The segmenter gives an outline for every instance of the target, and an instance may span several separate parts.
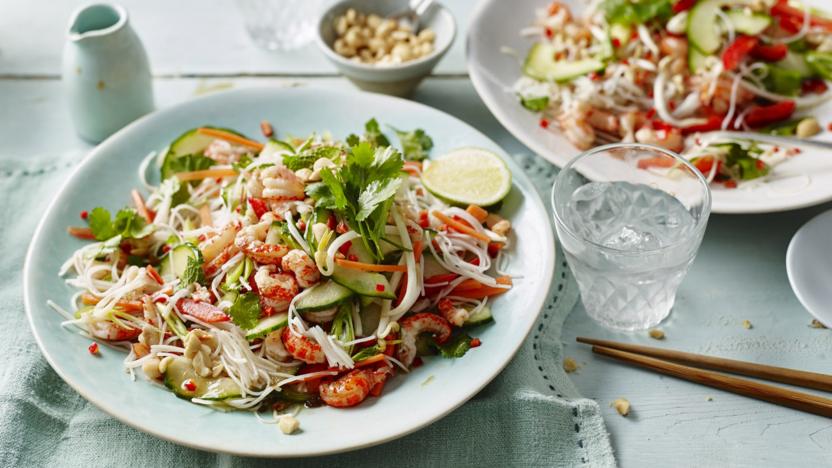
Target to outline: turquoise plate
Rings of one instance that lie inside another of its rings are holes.
[[[101,205],[113,211],[129,203],[129,189],[141,186],[136,172],[142,159],[152,151],[159,150],[185,130],[209,123],[257,136],[261,119],[268,119],[280,134],[304,135],[327,130],[340,139],[360,129],[369,117],[402,129],[423,128],[435,141],[434,156],[461,146],[480,146],[506,156],[494,142],[460,120],[421,104],[385,96],[354,92],[339,92],[317,88],[249,88],[210,95],[151,114],[126,127],[96,148],[77,168],[46,211],[29,249],[24,270],[24,302],[33,333],[47,361],[70,386],[99,408],[131,426],[164,439],[199,449],[249,456],[288,457],[326,454],[365,447],[398,438],[436,421],[470,399],[507,365],[529,332],[544,302],[554,269],[554,241],[547,211],[529,180],[511,160],[506,157],[514,176],[512,191],[502,205],[502,214],[514,222],[514,245],[510,250],[509,273],[521,275],[513,289],[492,302],[496,322],[476,331],[483,344],[459,360],[430,359],[408,375],[399,375],[388,385],[382,398],[373,398],[353,409],[316,408],[300,412],[301,433],[285,437],[274,425],[260,424],[253,414],[244,412],[223,413],[184,401],[163,388],[149,384],[139,376],[134,383],[122,369],[123,354],[104,346],[98,358],[87,353],[88,339],[60,327],[62,317],[46,305],[50,299],[67,309],[73,291],[57,274],[61,263],[84,243],[67,235],[66,226],[78,224],[79,211]]]

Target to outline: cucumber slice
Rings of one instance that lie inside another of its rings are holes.
[[[296,302],[295,307],[298,312],[302,313],[329,309],[349,298],[353,296],[353,291],[333,281],[325,281],[314,286],[300,299]]]
[[[283,141],[277,140],[269,140],[260,152],[259,157],[269,161],[275,160],[280,155],[287,153],[293,154],[295,151],[291,145]],[[282,155],[279,160],[282,161]]]
[[[688,61],[689,69],[692,73],[696,73],[704,67],[706,60],[710,55],[704,54],[695,47],[689,47],[688,52]]]
[[[740,33],[750,35],[757,35],[763,32],[772,22],[771,16],[765,14],[748,12],[740,9],[732,9],[725,13],[735,30]]]
[[[246,338],[249,341],[264,337],[274,331],[287,326],[288,322],[288,315],[285,313],[280,313],[261,319],[255,327],[247,331]]]
[[[183,357],[176,357],[168,366],[164,375],[164,382],[178,397],[187,399],[196,398],[211,400],[222,400],[241,396],[241,389],[233,380],[227,377],[209,378],[204,378],[198,375],[194,370],[190,360]],[[194,390],[189,390],[183,386],[184,381],[191,379],[195,386]]]
[[[806,59],[807,55],[800,53],[789,51],[784,59],[781,60],[775,63],[780,68],[800,73],[801,78],[809,78],[815,76],[815,73],[810,66]],[[809,53],[813,55],[815,53]]]
[[[719,50],[721,43],[721,33],[719,28],[717,16],[725,0],[701,0],[690,10],[687,23],[687,34],[689,41],[705,54],[713,54]]]
[[[355,255],[358,261],[364,263],[375,263],[375,258],[366,247],[361,239],[357,238],[352,242],[348,253]]]
[[[332,280],[360,295],[364,296],[377,297],[385,299],[395,299],[395,295],[386,277],[379,273],[369,272],[343,268],[343,267],[336,265],[331,276]]]
[[[493,320],[492,312],[489,306],[485,305],[485,306],[475,313],[470,315],[467,320],[464,321],[464,326],[471,326],[480,324],[488,322]]]
[[[197,127],[185,132],[175,139],[170,145],[164,157],[163,168],[167,166],[166,162],[171,158],[177,158],[185,155],[194,154],[203,155],[205,150],[216,138],[211,136],[200,134]],[[225,128],[205,126],[203,128],[212,128],[230,133],[246,138],[245,136],[235,131]],[[171,174],[166,174],[162,173],[162,179],[168,178]]]
[[[523,66],[523,71],[526,75],[538,80],[545,81],[568,81],[579,76],[603,69],[605,65],[602,61],[595,59],[586,59],[575,61],[556,61],[554,57],[555,53],[554,47],[547,43],[535,43],[529,51]]]
[[[196,247],[191,244],[181,244],[175,247],[162,259],[159,272],[162,277],[167,281],[182,277],[187,266],[189,259],[192,258],[199,261],[201,253]]]

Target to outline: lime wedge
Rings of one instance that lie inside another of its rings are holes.
[[[464,205],[473,204],[485,207],[493,205],[501,200],[509,193],[511,186],[511,173],[506,164],[497,154],[484,149],[472,147],[464,147],[452,151],[444,155],[426,162],[422,174],[422,181],[426,188],[435,195],[452,203]]]

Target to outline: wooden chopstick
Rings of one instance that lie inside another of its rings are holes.
[[[832,376],[823,374],[729,359],[633,344],[582,337],[576,337],[577,342],[626,351],[642,355],[675,361],[696,367],[716,370],[809,388],[832,392]]]
[[[683,365],[651,357],[596,345],[592,347],[593,352],[647,368],[675,377],[772,403],[827,417],[832,417],[832,400],[818,396],[740,378],[711,371]]]

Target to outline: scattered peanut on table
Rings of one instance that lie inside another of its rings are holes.
[[[435,32],[429,28],[424,28],[416,34],[409,25],[389,19],[383,18],[375,14],[363,14],[350,7],[345,14],[337,18],[334,25],[337,38],[333,46],[335,52],[342,56],[361,63],[374,64],[397,64],[421,58],[428,55],[434,51]]]
[[[620,415],[625,417],[629,414],[630,410],[630,403],[627,399],[623,398],[619,398],[612,402],[610,406],[616,409],[616,410]]]
[[[563,361],[562,365],[565,372],[570,373],[574,372],[578,370],[579,366],[576,361],[572,358],[570,357],[566,357]]]
[[[662,340],[665,338],[665,334],[662,330],[658,329],[650,329],[648,333],[651,338],[658,340]]]

